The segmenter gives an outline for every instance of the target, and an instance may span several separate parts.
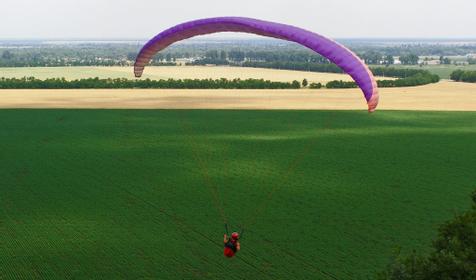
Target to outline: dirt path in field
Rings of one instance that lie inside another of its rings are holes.
[[[154,90],[126,89],[110,90],[0,90],[0,108],[119,108],[156,109],[290,109],[309,109],[366,110],[366,105],[359,89],[313,90]],[[406,88],[394,88],[380,89],[381,95],[380,110],[430,110],[453,111],[476,111],[476,84],[459,83],[444,81],[439,83],[425,86]]]

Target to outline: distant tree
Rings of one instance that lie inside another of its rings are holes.
[[[14,55],[9,50],[5,50],[2,54],[2,59],[9,60],[13,59]]]
[[[335,81],[331,81],[326,84],[326,88],[356,88],[357,86],[358,85],[354,82],[352,81],[346,82],[348,81],[337,80],[333,80]]]
[[[230,60],[237,62],[243,62],[245,59],[245,53],[242,51],[233,50],[228,53]]]
[[[406,54],[408,55],[404,55],[400,56],[400,60],[402,64],[407,65],[417,65],[419,60],[419,57],[417,55],[413,54]]]
[[[137,53],[133,52],[128,52],[127,55],[127,59],[130,60],[131,60],[131,61],[136,59]]]
[[[205,55],[207,57],[205,58],[213,59],[217,59],[219,58],[219,54],[217,50],[210,50],[212,51],[207,51]]]
[[[299,81],[294,80],[292,83],[292,88],[298,89],[301,88],[301,83],[299,83]]]
[[[364,61],[368,64],[381,64],[382,58],[382,54],[378,52],[374,51],[368,51],[361,55],[361,56]]]
[[[385,65],[390,66],[388,65],[393,65],[395,62],[394,57],[391,55],[387,55],[384,60]]]
[[[322,88],[322,84],[320,83],[311,83],[309,86],[310,89],[320,89]]]
[[[154,61],[159,62],[163,62],[163,61],[165,58],[164,54],[160,53],[159,53],[155,55],[155,57]]]
[[[476,71],[464,71],[464,72],[461,77],[461,81],[471,83],[476,83]]]
[[[459,69],[454,71],[453,71],[450,76],[450,79],[454,81],[461,81],[462,76],[464,73],[464,71]]]
[[[169,53],[167,53],[166,57],[166,61],[169,62],[173,61],[172,60],[172,55]]]
[[[444,65],[448,65],[451,64],[451,61],[448,57],[440,56],[440,64]]]
[[[226,60],[227,59],[227,55],[226,51],[222,50],[220,53],[220,59],[222,60]]]
[[[419,56],[418,56],[414,54],[410,54],[409,57],[409,61],[411,65],[417,65],[419,61]]]
[[[344,73],[339,67],[334,64],[327,63],[325,64],[320,63],[298,62],[283,61],[269,62],[257,62],[247,61],[240,64],[242,66],[247,67],[264,68],[279,69],[298,70],[315,72],[338,73]]]
[[[302,82],[302,87],[304,87],[304,88],[308,86],[308,80],[306,79],[305,78]]]
[[[453,71],[450,76],[451,80],[456,81],[466,82],[471,83],[476,83],[476,71],[466,71],[459,69],[454,71]]]

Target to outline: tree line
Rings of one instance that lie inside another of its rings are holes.
[[[429,73],[428,71],[424,70],[408,68],[404,68],[384,67],[370,67],[370,69],[375,76],[387,77],[404,78],[414,76],[420,73]]]
[[[71,89],[92,88],[96,89],[119,88],[151,88],[174,89],[297,89],[303,87],[308,87],[312,89],[329,88],[356,88],[357,84],[352,81],[345,81],[339,80],[331,81],[324,85],[320,83],[309,83],[305,78],[301,83],[297,81],[289,82],[277,82],[260,79],[224,79],[176,79],[160,80],[142,79],[131,80],[126,78],[106,79],[92,78],[72,80],[67,80],[64,78],[51,78],[42,80],[32,77],[24,77],[22,78],[0,78],[0,89]],[[377,82],[379,87],[405,87],[423,85],[431,83],[435,83],[440,80],[438,75],[432,74],[426,70],[412,69],[401,69],[386,67],[378,67],[370,69],[374,74],[378,76],[396,77],[396,80],[378,80]],[[325,67],[320,71],[325,72]],[[470,77],[465,73],[464,77]],[[327,70],[334,71],[334,69],[328,69]],[[476,71],[473,71],[473,76]]]
[[[73,66],[128,66],[132,65],[143,43],[139,42],[107,43],[58,43],[50,44],[46,42],[38,43],[8,43],[4,46],[0,43],[0,67]],[[194,63],[216,64],[252,62],[274,62],[278,61],[303,62],[326,64],[330,63],[327,59],[297,44],[279,41],[253,40],[245,40],[235,41],[231,40],[223,42],[216,42],[180,44],[174,45],[155,55],[151,63],[159,65],[166,63],[173,63],[179,59],[198,60]],[[442,63],[450,63],[448,56],[465,55],[476,52],[476,46],[470,44],[466,45],[424,44],[409,44],[396,42],[388,44],[379,44],[351,40],[343,43],[369,64],[393,65],[395,61],[394,57],[400,57],[400,61],[404,64],[418,64],[418,57],[427,56],[439,57]],[[476,63],[476,59],[468,57],[466,63]]]
[[[273,67],[266,64],[269,63],[272,65],[277,62],[286,63],[295,63],[328,64],[332,64],[328,59],[316,53],[306,50],[299,51],[297,50],[288,50],[284,51],[277,49],[263,51],[241,50],[210,50],[206,52],[201,56],[189,57],[195,59],[188,65],[204,65],[208,64],[221,65],[256,67],[252,65],[264,65],[264,67]],[[377,50],[373,48],[364,48],[363,51],[356,52],[359,57],[367,64],[372,65],[383,65],[390,66],[395,64],[397,57],[401,65],[413,65],[428,64],[428,60],[439,60],[441,65],[448,65],[454,62],[449,57],[441,55],[440,56],[432,55],[435,57],[428,56],[421,60],[417,53],[405,51],[396,55],[387,54],[382,50]],[[476,59],[469,57],[464,62],[462,61],[459,63],[476,64]],[[164,56],[160,56],[159,59],[164,59]]]
[[[272,51],[268,50],[258,51],[250,50],[231,49],[233,50],[211,50],[207,51],[203,57],[195,62],[197,64],[204,64],[201,60],[210,61],[215,61],[223,63],[226,62],[230,63],[253,62],[277,62],[281,61],[304,62],[308,62],[326,64],[330,63],[328,59],[316,53],[309,50],[285,50],[285,51],[277,49]]]
[[[451,73],[450,78],[451,80],[459,82],[476,83],[476,71],[468,71],[460,70],[456,70]]]
[[[416,69],[404,69],[388,68],[380,67],[378,68],[371,68],[371,71],[377,76],[381,76],[394,77],[399,78],[394,80],[377,80],[378,86],[382,88],[395,87],[407,87],[423,85],[440,82],[439,76],[435,74],[431,74],[429,71]],[[326,88],[356,88],[357,84],[354,82],[350,82],[339,80],[340,81],[331,81],[326,84]]]
[[[221,79],[179,79],[157,80],[146,79],[140,80],[139,79],[133,80],[123,78],[107,79],[92,78],[72,80],[67,80],[64,78],[51,78],[43,80],[37,79],[33,77],[25,77],[23,78],[0,78],[0,89],[98,89],[137,88],[148,89],[152,88],[161,89],[297,89],[301,87],[301,83],[297,81],[289,82],[277,82],[260,79],[235,79],[231,80],[223,78]]]
[[[245,62],[240,65],[244,67],[261,68],[277,69],[288,70],[294,70],[314,72],[337,73],[343,73],[343,70],[338,67],[337,65],[328,63],[325,64],[313,62],[303,62],[281,61],[277,61],[273,62]]]
[[[378,86],[383,88],[392,87],[408,87],[424,85],[434,83],[436,83],[440,81],[440,77],[427,71],[421,71],[421,72],[409,77],[396,79],[397,80],[378,80],[377,82]]]
[[[352,81],[345,81],[339,80],[331,81],[324,85],[320,83],[309,83],[305,78],[301,83],[297,81],[287,82],[277,82],[260,79],[212,79],[183,79],[153,80],[149,79],[139,80],[133,80],[122,78],[110,79],[112,78],[105,79],[93,78],[70,80],[63,78],[50,78],[43,80],[32,77],[26,77],[22,78],[0,78],[0,89],[111,89],[120,88],[127,89],[134,88],[179,89],[296,89],[309,87],[310,89],[333,88],[354,88],[358,87],[356,83]],[[439,81],[438,75],[428,75],[420,73],[414,76],[395,80],[383,80],[377,81],[379,87],[404,87],[422,85]]]
[[[277,62],[294,63],[332,64],[327,58],[313,52],[307,51],[288,51],[284,52],[276,50],[271,52],[269,51],[242,51],[238,50],[226,51],[211,50],[211,51],[206,52],[204,56],[190,63],[192,65],[203,65],[207,64],[226,65],[233,65],[239,63],[244,67],[247,63],[252,65],[258,63],[270,63],[272,64]],[[393,55],[386,55],[382,52],[370,49],[356,54],[367,64],[380,65],[391,65],[395,64],[395,59]],[[419,55],[412,53],[403,53],[398,57],[402,65],[419,65]],[[442,63],[448,63],[452,62],[446,57],[441,56],[440,59]]]

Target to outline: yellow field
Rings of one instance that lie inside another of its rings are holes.
[[[326,83],[333,80],[337,80],[352,81],[351,77],[345,74],[321,73],[312,72],[254,68],[234,67],[180,66],[162,66],[160,67],[147,67],[144,72],[143,78],[160,79],[167,79],[171,78],[178,79],[203,79],[210,78],[215,79],[224,78],[231,79],[238,78],[245,79],[249,78],[288,82],[295,80],[301,81],[306,78],[311,82],[317,82]],[[0,68],[0,77],[35,77],[40,79],[64,77],[69,80],[75,79],[96,77],[103,78],[134,78],[132,67],[34,67],[30,68]]]
[[[367,108],[360,89],[346,89],[296,90],[168,90],[152,89],[148,90],[134,89],[105,89],[103,90],[0,90],[0,108],[129,108],[152,109],[314,109],[363,110]],[[476,111],[476,84],[459,83],[444,81],[437,84],[406,88],[392,88],[380,89],[381,97],[379,110],[420,110],[459,111]]]

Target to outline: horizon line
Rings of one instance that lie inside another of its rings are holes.
[[[1,38],[0,36],[0,41],[147,41],[151,38],[145,38],[109,37],[111,38],[105,37],[56,37],[58,38],[51,37],[47,37],[43,38],[39,37],[10,38]],[[434,40],[447,40],[451,41],[464,40],[468,41],[471,40],[476,40],[476,37],[333,37],[334,39],[339,40],[410,40],[408,41],[419,40],[427,41]],[[196,37],[188,39],[189,41],[192,40],[215,41],[220,40],[260,40],[275,41],[280,39],[250,36],[251,37],[229,37],[226,36],[222,37],[218,37],[214,38],[208,37],[199,38],[201,37]]]

